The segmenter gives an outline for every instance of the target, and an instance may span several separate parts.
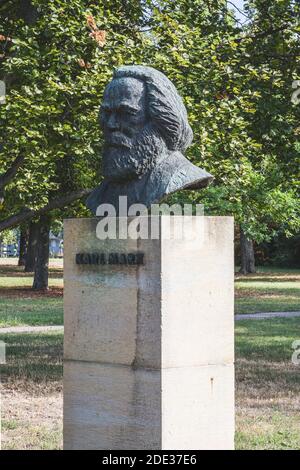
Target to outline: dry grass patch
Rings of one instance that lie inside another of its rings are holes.
[[[18,391],[6,390],[5,387],[2,393],[2,449],[13,449],[28,450],[39,449],[43,450],[50,449],[62,449],[62,426],[63,402],[62,391],[55,392],[43,390],[42,394],[33,393],[28,391]]]
[[[63,298],[63,288],[57,287],[51,287],[46,291],[35,291],[29,287],[14,287],[0,288],[0,298],[19,298],[24,299],[41,298],[45,299],[50,298]]]
[[[62,332],[34,333],[0,335],[0,339],[7,344],[7,360],[5,365],[1,366],[2,396],[2,449],[62,449],[62,368],[63,336]]]

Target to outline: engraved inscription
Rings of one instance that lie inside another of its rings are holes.
[[[140,252],[132,253],[123,253],[113,252],[111,253],[77,253],[75,259],[76,265],[130,265],[144,265],[144,253]]]

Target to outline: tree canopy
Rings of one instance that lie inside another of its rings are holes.
[[[72,0],[68,2],[60,0],[0,0],[0,79],[5,81],[7,89],[6,103],[0,105],[0,189],[4,195],[0,221],[0,229],[10,227],[38,214],[55,209],[55,216],[88,214],[80,199],[101,181],[101,154],[102,138],[98,124],[98,109],[105,84],[109,81],[116,66],[135,63],[154,66],[166,74],[175,84],[184,99],[194,133],[194,141],[187,153],[194,163],[209,170],[215,177],[215,184],[200,193],[184,193],[173,196],[178,200],[204,202],[207,214],[234,215],[237,223],[249,238],[258,241],[269,239],[280,230],[291,234],[299,229],[299,106],[291,103],[292,83],[299,78],[299,3],[291,0],[252,0],[245,3],[245,23],[236,19],[232,3],[224,0],[103,1]]]

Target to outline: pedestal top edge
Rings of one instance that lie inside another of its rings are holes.
[[[205,216],[195,215],[191,216],[179,215],[174,215],[170,216],[166,214],[162,214],[164,215],[153,216],[149,215],[145,216],[141,216],[119,217],[114,217],[108,216],[100,217],[85,217],[67,218],[63,219],[64,224],[70,222],[70,223],[76,221],[83,221],[100,220],[104,218],[115,219],[125,219],[132,220],[138,217],[141,218],[147,218],[155,217],[163,218],[168,217],[177,218],[175,219],[187,217],[189,218],[192,217],[192,218],[201,217],[205,219],[212,220],[220,221],[225,220],[230,221],[234,221],[234,217],[232,216]]]

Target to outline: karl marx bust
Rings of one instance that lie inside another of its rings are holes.
[[[192,142],[193,134],[188,122],[186,109],[175,87],[165,75],[153,68],[144,66],[124,66],[117,69],[112,80],[106,87],[100,112],[100,122],[104,135],[104,150],[102,164],[104,180],[90,195],[87,201],[87,205],[95,215],[99,205],[106,203],[112,204],[118,214],[119,202],[119,196],[127,196],[127,205],[138,203],[144,204],[148,208],[154,203],[159,203],[168,195],[182,189],[198,189],[207,186],[213,178],[210,174],[194,165],[185,158],[183,153]]]

